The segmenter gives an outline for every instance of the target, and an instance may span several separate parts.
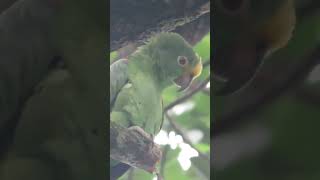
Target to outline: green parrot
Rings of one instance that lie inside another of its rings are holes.
[[[239,1],[225,0],[213,0],[214,13],[213,18],[214,33],[216,53],[213,62],[213,73],[216,80],[213,89],[216,95],[226,95],[234,92],[245,86],[254,76],[265,58],[277,50],[285,46],[290,39],[296,23],[294,0],[243,0]]]
[[[127,128],[136,126],[142,128],[144,131],[152,136],[158,133],[161,128],[163,120],[163,106],[161,96],[163,90],[174,83],[180,87],[179,92],[188,88],[193,79],[200,75],[202,68],[201,58],[194,52],[192,48],[179,34],[164,32],[158,34],[153,37],[144,45],[138,48],[138,50],[126,59],[122,59],[117,61],[110,66],[110,105],[111,109],[110,116],[111,122]],[[130,166],[126,164],[111,159],[110,165],[111,179],[116,179],[125,173]]]

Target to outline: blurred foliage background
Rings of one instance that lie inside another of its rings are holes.
[[[213,115],[214,119],[214,129],[212,141],[213,147],[212,175],[214,179],[223,180],[237,180],[241,179],[258,180],[313,180],[320,179],[320,145],[319,141],[320,131],[320,17],[319,0],[296,0],[297,23],[293,36],[286,47],[281,49],[266,59],[262,67],[250,85],[236,94],[224,97],[214,97]]]
[[[203,70],[200,76],[194,80],[189,89],[184,92],[177,92],[177,87],[173,85],[165,90],[163,94],[163,97],[166,115],[163,127],[159,134],[155,138],[155,142],[160,145],[163,151],[163,157],[158,166],[158,170],[164,179],[172,180],[176,179],[191,180],[195,179],[206,180],[210,178],[210,106],[210,84],[209,80],[210,72],[210,33],[209,33],[203,37],[201,41],[194,45],[194,50],[201,56],[204,66]],[[155,180],[157,177],[142,170],[131,168],[132,169],[119,179],[124,180],[129,179],[132,180]],[[121,58],[123,52],[127,50],[125,57],[128,53],[128,50],[132,52],[135,47],[127,47],[127,49],[117,52],[115,51],[110,54],[111,63]]]

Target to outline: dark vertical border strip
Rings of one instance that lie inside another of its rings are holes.
[[[214,95],[212,86],[214,86],[211,83],[210,90],[210,114],[210,135],[211,139],[210,148],[210,179],[216,180],[216,179],[213,167],[214,156],[213,137],[213,133],[215,121],[215,115],[211,114],[216,111],[214,111],[215,106],[214,101]],[[215,46],[216,42],[213,40],[215,40],[213,16],[214,16],[214,12],[213,1],[211,1],[210,6],[210,82],[213,83],[213,67],[212,65],[215,58],[216,50]]]
[[[106,106],[108,110],[107,118],[109,116],[110,112],[109,102],[110,102],[110,62],[110,55],[109,55],[111,51],[110,50],[110,9],[110,0],[105,0],[107,1],[106,14],[107,32],[106,30],[107,35],[106,44],[106,58],[108,66],[107,71],[107,78],[106,82],[108,83],[107,90],[106,89],[107,95]],[[107,133],[106,138],[107,138],[105,142],[106,142],[106,158],[107,156],[106,169],[107,177],[110,177],[110,141],[109,134],[110,136],[110,121],[107,121],[106,132]]]

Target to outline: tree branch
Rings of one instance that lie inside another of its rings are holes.
[[[165,112],[177,105],[187,100],[193,96],[195,94],[203,89],[208,83],[209,81],[210,83],[210,77],[207,77],[204,81],[199,84],[198,85],[197,87],[183,96],[177,99],[168,105],[164,108],[164,112]]]
[[[198,151],[200,157],[205,160],[209,163],[210,159],[209,156],[203,153],[198,150],[197,149],[190,140],[181,129],[175,122],[170,115],[167,114],[169,113],[165,113],[166,117],[168,120],[171,126],[174,130],[175,131],[182,136],[183,140],[188,144],[194,149]]]
[[[181,135],[185,142],[195,149],[198,149],[194,147],[192,143],[186,136],[181,129],[168,114],[169,113],[167,112],[175,106],[187,100],[197,93],[203,91],[203,90],[210,81],[210,76],[209,76],[202,82],[198,84],[196,88],[195,88],[190,91],[185,95],[177,99],[168,105],[164,108],[164,112],[171,126],[177,133]],[[201,157],[206,160],[210,160],[210,158],[205,154],[204,154],[199,151],[198,150],[200,157]],[[207,62],[202,65],[205,67],[206,67],[210,66],[210,60],[206,61]]]
[[[166,111],[165,115],[169,122],[172,128],[175,131],[180,135],[181,135],[182,139],[194,149],[198,152],[199,156],[201,159],[201,161],[195,161],[199,164],[202,164],[201,168],[202,167],[209,167],[210,165],[210,157],[207,155],[198,150],[184,133],[181,129],[175,122],[171,117],[171,115],[170,117]],[[205,174],[207,178],[208,177],[210,176],[210,170],[207,170],[210,168],[206,168],[205,170],[199,170],[204,172],[202,173]],[[207,164],[207,166],[202,166],[205,164]]]
[[[206,0],[170,1],[158,0],[154,1],[144,0],[139,1],[131,0],[111,0],[110,25],[111,28],[110,33],[110,38],[111,52],[125,46],[131,42],[140,42],[139,45],[155,33],[163,31],[172,31],[178,27],[191,22],[210,12],[210,1]]]
[[[137,126],[133,126],[129,128],[125,128],[116,124],[111,121],[110,126],[110,144],[113,144],[110,147],[110,157],[115,160],[125,163],[137,168],[143,169],[151,173],[155,172],[155,167],[157,163],[161,160],[162,153],[158,145],[154,144],[152,136],[148,134],[141,128]]]

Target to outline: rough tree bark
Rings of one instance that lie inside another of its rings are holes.
[[[135,126],[128,128],[121,127],[115,124],[111,124],[110,131],[110,144],[113,144],[110,148],[110,157],[112,158],[128,164],[134,167],[143,169],[151,173],[155,172],[156,168],[155,169],[156,163],[160,161],[162,154],[159,146],[154,143],[152,137],[139,127]]]
[[[185,1],[179,0],[153,0],[155,1],[143,0],[139,1],[133,0],[111,0],[110,17],[110,51],[113,51],[125,46],[130,43],[134,42],[140,44],[155,33],[163,31],[172,31],[179,27],[189,23],[210,12],[210,1],[206,0],[189,0]]]

